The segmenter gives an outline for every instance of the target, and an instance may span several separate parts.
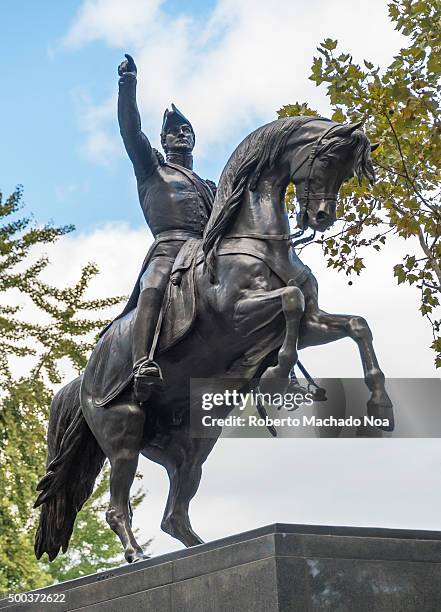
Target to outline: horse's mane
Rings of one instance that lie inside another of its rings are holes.
[[[293,132],[307,123],[319,121],[328,123],[329,127],[336,126],[335,135],[323,141],[318,152],[331,158],[337,158],[340,149],[352,142],[354,154],[354,172],[360,180],[364,174],[373,182],[374,172],[370,156],[370,143],[362,130],[354,130],[348,139],[347,125],[341,125],[341,130],[337,129],[339,125],[324,117],[299,116],[278,119],[255,130],[242,141],[231,155],[221,175],[211,215],[204,233],[203,248],[207,269],[213,275],[217,247],[231,222],[239,209],[245,189],[255,190],[263,169],[273,166],[284,148],[288,139]]]
[[[289,136],[302,125],[311,121],[311,117],[289,117],[276,120],[257,129],[246,137],[237,147],[229,159],[221,175],[211,215],[204,233],[203,250],[207,260],[210,256],[210,251],[215,250],[229,223],[237,212],[244,192],[247,187],[251,190],[255,189],[263,169],[272,166],[283,149]]]

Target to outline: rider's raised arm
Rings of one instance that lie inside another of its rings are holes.
[[[136,175],[138,179],[147,177],[157,167],[158,163],[149,141],[141,129],[141,121],[136,100],[136,89],[137,73],[136,66],[132,57],[126,54],[126,60],[122,62],[118,68],[118,72],[120,76],[119,83],[118,108],[118,118],[121,135],[127,152],[133,164]]]

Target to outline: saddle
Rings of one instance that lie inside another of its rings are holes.
[[[131,382],[133,377],[132,360],[133,327],[136,309],[133,309],[113,322],[102,334],[89,359],[83,377],[83,391],[92,397],[96,406],[104,406],[120,394]],[[160,355],[182,340],[192,328],[196,314],[196,300],[194,280],[196,265],[202,261],[201,239],[189,239],[184,244],[175,260],[164,297],[161,329],[155,354]]]

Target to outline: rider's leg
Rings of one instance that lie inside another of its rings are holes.
[[[134,386],[135,395],[138,401],[146,401],[150,394],[152,384],[158,384],[163,380],[158,366],[152,360],[149,354],[152,346],[165,292],[173,264],[173,259],[165,257],[157,257],[151,261],[140,282],[140,294],[135,315],[133,338]]]

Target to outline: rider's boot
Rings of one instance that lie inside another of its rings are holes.
[[[139,402],[145,402],[149,397],[154,387],[161,387],[163,384],[163,377],[159,365],[148,356],[153,343],[157,324],[163,300],[163,292],[156,288],[147,288],[142,291],[139,298],[135,316],[134,329],[133,349],[134,365],[133,369],[134,379],[134,389],[135,399]]]

